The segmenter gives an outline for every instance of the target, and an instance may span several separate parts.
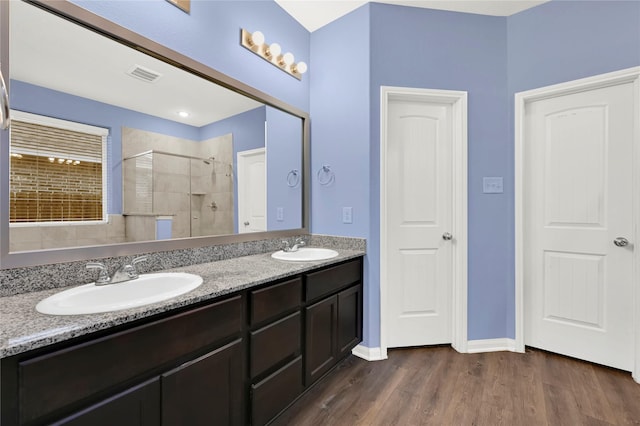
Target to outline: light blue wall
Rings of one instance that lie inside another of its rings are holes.
[[[373,207],[379,205],[379,132],[380,124],[379,93],[381,85],[468,91],[468,205],[469,211],[468,234],[469,247],[468,252],[468,335],[469,339],[503,338],[506,334],[507,308],[507,292],[513,281],[513,240],[511,231],[513,196],[512,187],[507,183],[503,194],[482,194],[482,176],[504,176],[508,174],[512,158],[509,154],[506,54],[506,18],[374,4],[372,8],[371,69],[371,139],[376,142],[372,150],[372,179],[371,183],[373,222],[370,237],[371,257],[379,255],[379,209]]]
[[[507,337],[514,338],[514,227],[513,92],[632,66],[640,65],[640,2],[584,1],[555,1],[507,18],[456,13],[377,4],[365,6],[312,34],[311,47],[314,73],[311,80],[312,150],[312,232],[359,236],[368,238],[368,252],[365,263],[365,346],[379,346],[379,93],[381,85],[468,91],[469,195],[469,267],[468,336],[470,340]],[[504,176],[504,194],[482,194],[482,176]],[[324,163],[331,164],[336,172],[336,183],[328,188],[318,185],[315,173]],[[354,205],[354,225],[341,224],[341,209],[348,203]]]
[[[250,31],[260,30],[265,34],[267,43],[277,42],[282,46],[283,52],[291,51],[299,61],[310,63],[309,46],[310,34],[288,14],[273,1],[231,0],[191,1],[191,14],[185,13],[165,0],[125,1],[99,0],[71,0],[77,4],[116,23],[196,60],[240,81],[305,111],[309,111],[309,78],[304,78],[300,81],[283,72],[240,45],[240,29],[244,28]]]
[[[514,15],[508,18],[508,66],[510,95],[517,92],[640,65],[640,1],[553,1]]]
[[[238,233],[238,215],[237,202],[238,198],[237,185],[237,153],[243,151],[265,147],[265,131],[266,109],[265,105],[237,115],[208,125],[203,127],[200,136],[200,140],[204,140],[231,133],[233,136],[233,160],[232,158],[233,170],[234,204],[234,233]]]
[[[302,146],[301,142],[303,134],[302,120],[298,117],[293,116],[272,107],[266,106],[267,160],[267,230],[274,230],[302,228],[302,183],[290,187],[287,179],[290,171],[297,170],[300,178],[302,167]],[[278,219],[278,208],[282,209],[282,219]]]
[[[342,18],[312,33],[311,42],[312,61],[311,90],[311,227],[312,233],[361,237],[369,237],[370,215],[370,134],[369,53],[370,49],[369,32],[370,7],[366,5]],[[376,303],[378,296],[378,286],[369,279],[371,256],[365,257],[364,320],[364,344],[376,343],[370,336],[377,336],[379,327],[379,316]],[[330,165],[335,175],[335,182],[327,186],[319,185],[316,172],[325,164]],[[342,224],[342,207],[353,207],[353,224]]]
[[[325,162],[335,167],[336,183],[330,188],[321,187],[315,179],[312,188],[312,231],[316,233],[362,236],[368,239],[365,267],[365,346],[379,346],[379,126],[380,85],[419,87],[469,91],[469,152],[479,160],[471,163],[469,184],[471,217],[470,252],[470,334],[474,338],[504,337],[505,333],[506,307],[505,296],[511,273],[509,266],[508,214],[509,196],[505,194],[483,198],[479,183],[484,175],[504,175],[510,161],[503,153],[507,142],[506,53],[506,19],[377,4],[370,4],[312,34],[312,54],[314,73],[311,84],[313,174]],[[342,225],[341,207],[354,205],[354,225]],[[482,243],[486,228],[490,228],[499,242],[491,248]],[[494,268],[494,264],[506,264],[506,269]],[[322,76],[324,85],[317,84],[318,74]],[[355,34],[366,39],[353,39]]]

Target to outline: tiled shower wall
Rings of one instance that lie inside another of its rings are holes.
[[[127,224],[134,224],[133,217],[142,214],[146,216],[151,215],[172,216],[172,238],[207,235],[220,235],[233,233],[233,211],[234,207],[232,163],[233,143],[231,134],[199,142],[131,128],[123,128],[123,158],[153,150],[151,170],[140,173],[136,168],[136,162],[130,160],[124,161],[124,206]],[[131,232],[127,229],[127,241],[154,240],[156,235],[140,235],[140,232]],[[140,177],[144,177],[150,173],[151,185],[142,185]],[[197,160],[159,153],[169,153],[198,158]],[[148,203],[149,196],[153,202]]]

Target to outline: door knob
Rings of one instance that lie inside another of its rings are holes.
[[[442,238],[446,241],[452,240],[453,237],[451,233],[447,232],[445,232],[442,236]]]
[[[624,247],[628,245],[629,243],[629,242],[626,238],[622,237],[618,237],[613,240],[613,241],[616,246],[620,247]]]
[[[244,226],[249,226],[250,222],[249,221],[245,221],[244,224]]]

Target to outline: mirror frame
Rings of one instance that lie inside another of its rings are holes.
[[[40,0],[22,0],[26,2],[158,59],[185,70],[195,75],[243,95],[298,117],[302,119],[303,132],[302,149],[302,228],[296,229],[216,236],[182,238],[170,240],[140,242],[19,252],[9,253],[9,130],[0,131],[0,269],[34,266],[47,264],[175,250],[287,237],[309,233],[310,197],[310,119],[309,114],[192,59],[65,0],[50,1]],[[9,1],[0,1],[0,66],[6,82],[10,85],[9,62]]]

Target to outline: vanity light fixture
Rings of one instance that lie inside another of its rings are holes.
[[[293,54],[289,52],[281,54],[282,50],[281,46],[277,43],[266,44],[264,34],[259,31],[250,32],[242,28],[241,33],[241,45],[275,66],[286,72],[301,81],[303,74],[307,72],[308,68],[307,64],[304,62],[295,63],[295,58]]]

